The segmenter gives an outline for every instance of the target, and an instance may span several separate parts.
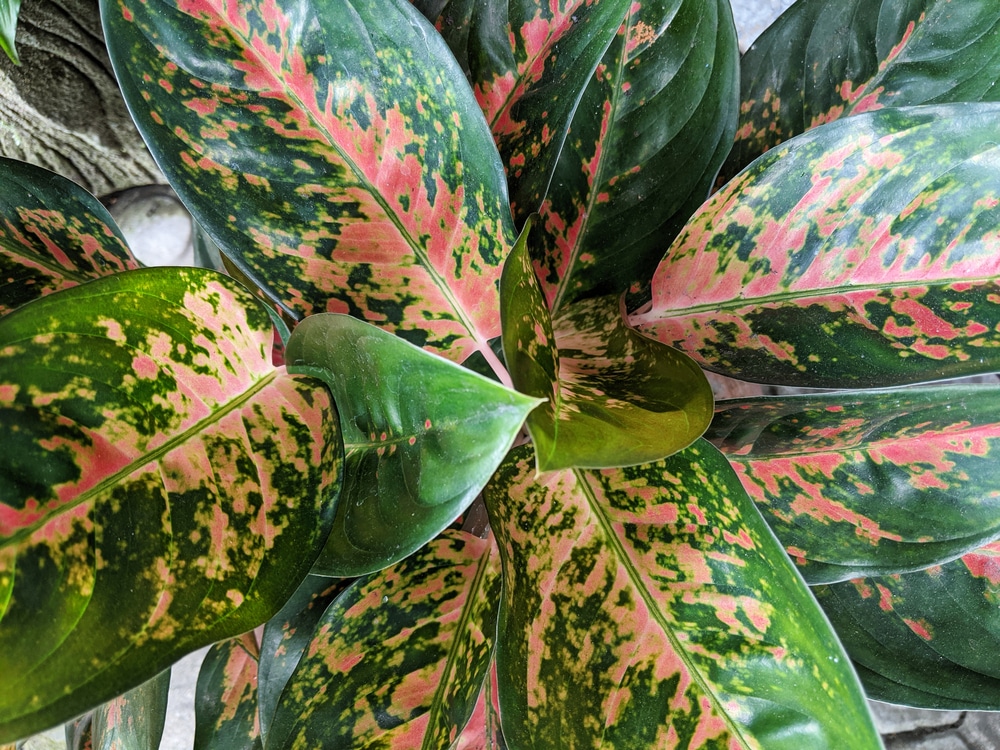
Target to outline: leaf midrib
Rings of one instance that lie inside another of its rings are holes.
[[[0,549],[14,547],[54,519],[85,503],[99,499],[104,492],[146,465],[159,460],[172,451],[203,431],[207,427],[216,423],[224,416],[237,410],[277,379],[279,371],[274,369],[237,396],[212,410],[210,414],[169,439],[162,445],[129,462],[126,466],[103,479],[71,500],[61,504],[57,510],[45,515],[37,522],[19,529],[6,539]]]

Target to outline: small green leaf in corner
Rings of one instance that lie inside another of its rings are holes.
[[[0,46],[15,65],[21,64],[15,45],[15,40],[17,20],[21,3],[20,0],[0,0]]]

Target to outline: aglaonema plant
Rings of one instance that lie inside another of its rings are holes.
[[[999,387],[934,383],[1000,369],[998,106],[989,102],[1000,68],[991,46],[1000,10],[975,0],[957,14],[949,0],[798,2],[740,59],[728,0],[517,2],[106,0],[101,9],[110,53],[133,118],[167,178],[220,251],[229,274],[202,268],[141,269],[101,204],[58,176],[5,159],[0,234],[0,742],[68,721],[70,744],[156,746],[163,721],[165,669],[186,653],[212,643],[198,682],[196,747],[603,748],[880,748],[865,696],[920,706],[1000,708],[997,611],[1000,480],[992,451],[1000,437]],[[825,388],[823,393],[714,402],[704,369],[757,383]]]

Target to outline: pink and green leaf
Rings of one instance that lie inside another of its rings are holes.
[[[815,592],[854,663],[868,695],[874,699],[926,708],[961,710],[1000,710],[1000,545],[993,543],[944,565],[902,575],[860,579],[816,588]]]
[[[1000,451],[1000,386],[951,386],[721,402],[706,437],[724,452],[751,497],[809,583],[827,583],[859,577],[911,571],[946,562],[1000,537],[1000,462],[995,451]]]
[[[259,649],[254,632],[248,633],[216,643],[209,650],[199,672],[195,698],[195,729],[194,750],[228,750],[233,747],[242,750],[261,750],[262,745],[257,705],[258,667]]]
[[[493,541],[450,530],[412,556],[390,568],[355,583],[328,608],[314,631],[313,639],[283,693],[268,738],[268,748],[321,747],[332,750],[374,746],[404,750],[451,748],[472,714],[491,664],[500,592],[499,556]]]
[[[539,239],[540,279],[553,311],[580,297],[624,292],[633,285],[646,285],[666,247],[708,195],[717,172],[731,146],[736,126],[739,93],[738,45],[728,0],[644,0],[632,3],[608,50],[587,82],[572,117],[554,168],[543,174],[534,158],[527,157],[521,188],[512,189],[512,200],[517,207],[526,193],[533,201],[524,208],[541,214]],[[531,107],[551,108],[551,99],[541,96]]]
[[[496,667],[494,662],[491,667],[470,719],[452,747],[456,750],[507,750],[507,745],[503,737],[499,713],[498,690]]]
[[[687,446],[697,439],[712,420],[712,391],[700,368],[685,355],[636,333],[625,323],[623,306],[617,296],[587,299],[563,307],[553,318],[548,311],[527,248],[530,220],[508,259],[501,282],[501,307],[504,353],[515,387],[546,402],[528,415],[527,425],[536,448],[539,472],[580,466],[602,468],[642,463],[662,458]]]
[[[664,256],[652,281],[652,301],[630,318],[639,330],[688,353],[708,369],[751,381],[822,387],[881,387],[991,372],[1000,368],[1000,350],[993,334],[1000,326],[1000,241],[995,218],[1000,196],[995,125],[1000,105],[989,103],[889,109],[840,120],[814,129],[771,150],[704,204]]]
[[[706,746],[737,748],[877,748],[881,746],[853,672],[821,612],[722,455],[709,444],[703,441],[662,462],[612,470],[551,472],[536,480],[531,447],[515,448],[484,493],[503,561],[504,583],[497,642],[497,661],[503,734],[513,748]]]
[[[118,227],[106,209],[91,195],[73,182],[42,168],[0,156],[0,315],[4,315],[34,299],[93,279],[139,267]]]
[[[305,576],[326,539],[341,478],[342,447],[333,399],[319,380],[289,374],[269,363],[273,329],[267,313],[246,290],[222,275],[201,269],[144,269],[104,278],[44,297],[0,319],[0,432],[5,436],[0,465],[0,668],[0,741],[7,741],[66,720],[145,681],[193,649],[259,626],[280,608],[292,587]]]
[[[883,108],[935,103],[996,101],[1000,96],[996,83],[1000,78],[1000,57],[996,49],[996,37],[1000,30],[1000,6],[989,0],[798,0],[758,38],[741,60],[742,102],[736,143],[723,170],[727,180],[768,149],[811,128],[847,116]]]
[[[90,749],[95,750],[159,750],[166,721],[168,696],[171,673],[168,668],[151,679],[102,705],[94,711],[90,723]]]
[[[513,234],[503,172],[490,131],[447,45],[405,0],[313,0],[281,5],[264,1],[183,0],[174,8],[132,0],[106,0],[101,5],[111,56],[133,118],[174,188],[209,234],[253,282],[297,318],[321,311],[349,313],[386,327],[458,362],[499,334],[497,280]]]
[[[379,328],[345,315],[325,314],[308,317],[292,333],[285,353],[291,371],[320,377],[330,386],[341,418],[346,455],[344,488],[329,539],[314,569],[318,574],[342,577],[363,575],[385,567],[413,553],[454,521],[475,499],[513,443],[528,413],[538,405],[539,400],[516,392],[467,369],[429,353]]]

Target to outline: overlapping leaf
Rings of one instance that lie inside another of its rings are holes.
[[[94,713],[90,723],[91,749],[96,750],[158,750],[166,720],[168,697],[171,673],[168,669],[137,687],[100,706]]]
[[[1000,545],[993,543],[945,565],[903,575],[862,579],[816,588],[816,593],[855,664],[868,695],[875,699],[927,708],[985,710],[1000,710]]]
[[[139,267],[118,227],[106,209],[90,194],[74,183],[45,169],[0,156],[0,316],[36,298],[99,277]]]
[[[504,585],[497,644],[501,717],[506,741],[517,748],[699,746],[807,749],[881,747],[854,675],[818,607],[722,456],[704,440],[665,461],[617,470],[552,472],[535,481],[531,448],[515,448],[484,493],[503,561]]]
[[[532,199],[525,209],[541,213],[541,282],[554,311],[578,297],[623,292],[636,282],[646,285],[667,245],[706,197],[735,134],[739,92],[738,45],[728,0],[645,0],[631,3],[624,22],[587,84],[569,122],[564,145],[551,172],[541,172],[535,159],[528,155],[522,185],[511,193],[515,206]],[[551,91],[544,88],[530,110],[551,110]]]
[[[229,750],[236,747],[242,750],[260,750],[262,746],[257,708],[258,667],[259,650],[254,633],[250,632],[214,644],[207,653],[198,676],[195,704],[195,731],[194,750]]]
[[[488,672],[492,656],[500,585],[499,557],[493,541],[450,530],[407,560],[354,584],[327,609],[306,652],[283,693],[268,738],[268,748],[304,747],[351,748],[376,746],[406,750],[450,747],[470,718]]]
[[[737,141],[722,173],[730,178],[765,151],[812,127],[843,117],[886,107],[899,107],[930,103],[996,101],[1000,96],[1000,88],[995,85],[1000,77],[1000,6],[990,0],[841,0],[799,0],[759,37],[742,58],[742,103]]]
[[[329,314],[309,317],[293,331],[285,353],[291,370],[321,377],[331,387],[341,418],[346,451],[345,486],[331,533],[314,571],[333,576],[357,576],[378,570],[409,555],[443,530],[474,500],[513,443],[528,413],[540,402],[422,350],[393,335],[349,316]]]
[[[1000,461],[1000,387],[984,386],[956,386],[722,402],[706,437],[724,450],[742,483],[808,581],[827,583],[856,577],[917,570],[958,557],[1000,536]]]
[[[442,39],[405,0],[291,0],[230,3],[214,0],[183,2],[107,0],[101,5],[112,60],[134,119],[169,180],[200,223],[253,281],[298,316],[321,311],[351,313],[390,328],[459,362],[478,349],[489,355],[486,341],[499,333],[497,280],[512,234],[503,173],[489,130],[463,76]]]
[[[529,414],[527,423],[536,448],[540,472],[577,466],[608,467],[634,464],[660,459],[691,444],[711,422],[712,391],[700,368],[683,354],[638,334],[626,325],[621,302],[617,296],[589,299],[565,307],[551,319],[526,248],[530,222],[508,259],[501,282],[504,353],[515,385],[520,391],[547,401]]]
[[[665,255],[653,279],[652,302],[630,319],[639,329],[685,351],[711,369],[747,380],[822,387],[878,387],[989,372],[1000,368],[1000,353],[994,333],[1000,324],[1000,236],[995,227],[1000,199],[1000,155],[995,134],[1000,105],[987,103],[889,109],[840,120],[815,129],[768,152],[703,206]]]
[[[0,703],[0,742],[66,720],[141,683],[193,649],[257,626],[280,608],[289,590],[305,575],[326,537],[340,480],[342,447],[331,397],[321,382],[270,365],[272,327],[266,312],[243,287],[209,270],[145,269],[98,280],[42,298],[0,320],[0,499]]]

